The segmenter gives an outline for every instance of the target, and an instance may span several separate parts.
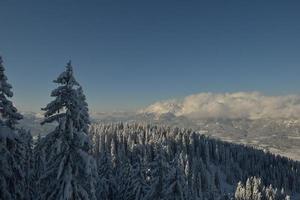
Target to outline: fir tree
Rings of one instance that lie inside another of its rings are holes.
[[[235,198],[237,200],[285,200],[290,198],[289,196],[285,194],[283,189],[280,193],[277,188],[273,188],[272,185],[266,186],[268,187],[263,186],[262,182],[260,178],[253,177],[249,177],[246,182],[246,186],[244,186],[240,181],[238,184],[237,189],[236,187]]]
[[[90,121],[88,105],[86,101],[86,97],[84,94],[82,87],[80,87],[82,86],[78,87],[77,92],[79,104],[81,105],[79,108],[79,115],[78,115],[76,120],[75,127],[77,127],[78,131],[82,131],[86,133],[88,133],[89,125],[90,125]]]
[[[144,199],[149,190],[149,187],[146,181],[146,171],[145,166],[140,157],[134,164],[131,170],[131,174],[130,179],[131,183],[127,192],[128,192],[131,197],[131,198],[128,199],[139,200],[140,200]]]
[[[19,130],[14,126],[17,124],[18,120],[22,119],[22,115],[18,113],[12,102],[7,99],[13,96],[12,90],[11,92],[12,86],[7,82],[7,78],[4,72],[5,70],[3,64],[2,58],[0,56],[0,115],[1,113],[0,122],[0,199],[10,200],[21,199],[26,199],[25,173],[23,168],[25,161],[25,155],[24,146],[22,142],[22,139],[19,135]]]
[[[46,168],[44,174],[40,179],[41,189],[41,199],[52,199],[69,200],[73,199],[84,200],[91,200],[96,199],[95,192],[95,179],[96,173],[95,162],[91,154],[91,143],[89,138],[85,129],[87,125],[84,120],[80,120],[82,115],[86,110],[87,106],[82,99],[82,95],[78,92],[79,84],[74,77],[71,62],[69,62],[66,67],[66,71],[60,74],[58,78],[54,82],[60,85],[59,87],[52,91],[51,96],[56,98],[43,109],[45,112],[45,118],[42,124],[56,122],[58,123],[57,128],[51,133],[46,136],[43,142],[43,146],[46,156]],[[79,118],[80,123],[77,122]]]
[[[33,150],[34,163],[33,166],[33,176],[35,181],[34,184],[36,186],[34,186],[36,190],[34,191],[34,195],[36,199],[40,199],[41,197],[41,193],[40,195],[41,188],[40,179],[43,174],[44,174],[46,162],[45,159],[45,154],[43,146],[43,139],[42,139],[40,134],[39,134],[35,143],[35,146]]]
[[[166,159],[165,153],[160,146],[156,146],[157,149],[155,153],[156,154],[153,160],[150,164],[150,178],[149,183],[150,189],[148,193],[145,198],[146,199],[166,199],[167,191],[167,178],[166,174],[170,173],[169,172],[169,164]]]
[[[25,191],[24,192],[24,196],[26,200],[30,200],[34,198],[34,193],[36,189],[35,186],[34,181],[35,183],[34,176],[34,168],[33,163],[34,165],[33,148],[33,143],[32,136],[30,132],[20,128],[19,132],[20,144],[19,148],[18,148],[21,154],[20,157],[22,162],[21,163],[22,170],[24,174],[24,187]]]
[[[172,163],[172,166],[168,174],[165,175],[167,175],[167,179],[166,188],[167,186],[166,195],[166,199],[171,200],[183,200],[188,199],[188,196],[190,196],[186,187],[184,176],[184,173],[180,165],[178,156],[177,155]]]
[[[23,153],[23,147],[19,137],[15,130],[13,130],[6,126],[1,125],[0,128],[0,187],[0,199],[10,200],[21,199],[25,199],[25,174],[22,168],[24,162]]]
[[[13,103],[9,100],[7,99],[13,97],[13,92],[11,91],[12,87],[8,82],[7,84],[7,78],[5,74],[4,73],[5,69],[3,65],[3,61],[1,55],[0,57],[0,110],[1,116],[0,123],[3,124],[3,123],[12,129],[15,129],[15,125],[19,122],[17,121],[20,120],[24,117],[22,115],[18,113],[17,109],[14,107]]]

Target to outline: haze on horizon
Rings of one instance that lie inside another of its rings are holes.
[[[49,100],[50,91],[56,86],[51,82],[64,68],[67,61],[72,60],[76,76],[86,92],[91,111],[136,110],[160,100],[182,98],[189,95],[206,92],[212,92],[217,94],[258,91],[267,96],[284,96],[288,94],[300,94],[300,58],[299,54],[300,50],[300,2],[296,1],[240,1],[236,0],[224,1],[139,1],[70,1],[39,1],[35,0],[21,1],[0,1],[0,54],[4,59],[8,80],[13,86],[17,107],[23,110],[39,111]]]

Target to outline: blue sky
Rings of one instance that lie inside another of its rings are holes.
[[[51,82],[64,68],[67,61],[72,59],[76,76],[84,88],[92,111],[129,110],[139,108],[158,100],[173,98],[201,92],[218,92],[259,91],[269,95],[300,94],[300,1],[252,0],[218,0],[197,1],[155,0],[148,1],[100,0],[96,1],[72,0],[28,0],[24,1],[12,0],[1,0],[0,5],[0,53],[4,59],[9,82],[13,84],[16,104],[23,110],[37,111],[50,100],[49,93],[56,86]]]

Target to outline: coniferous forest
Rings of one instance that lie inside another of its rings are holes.
[[[250,147],[213,139],[192,130],[137,123],[91,124],[88,107],[83,89],[74,76],[71,62],[67,63],[65,70],[53,81],[57,86],[50,94],[52,101],[43,108],[44,119],[41,125],[52,123],[57,126],[54,130],[33,140],[29,130],[23,129],[16,124],[23,119],[11,100],[13,96],[12,87],[8,82],[5,72],[4,63],[0,58],[0,163],[0,200],[155,200],[225,200],[229,199],[244,200],[281,200],[296,199],[300,191],[300,163],[293,160]]]

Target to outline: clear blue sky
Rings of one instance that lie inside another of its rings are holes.
[[[50,100],[49,93],[56,86],[51,81],[63,70],[67,60],[72,59],[76,76],[84,88],[92,111],[127,110],[138,108],[158,100],[184,96],[189,94],[209,91],[215,92],[257,91],[273,95],[300,93],[300,1],[294,0],[283,1],[269,0],[209,0],[205,1],[147,0],[132,1],[128,0],[47,0],[0,0],[0,53],[5,60],[6,71],[10,82],[14,88],[16,104],[23,110],[38,110]]]

